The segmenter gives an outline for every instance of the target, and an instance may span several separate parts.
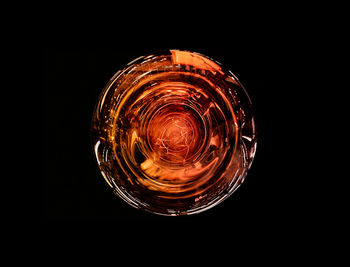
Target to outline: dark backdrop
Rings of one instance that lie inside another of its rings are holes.
[[[328,71],[337,65],[327,64],[325,58],[327,51],[335,59],[337,50],[327,44],[338,44],[333,37],[340,25],[331,25],[331,14],[341,17],[338,11],[332,10],[330,5],[320,12],[318,5],[302,3],[248,2],[248,9],[238,7],[239,1],[229,3],[188,1],[184,4],[177,2],[155,2],[156,7],[147,8],[151,1],[131,2],[132,7],[126,8],[117,1],[115,7],[107,5],[101,10],[97,10],[97,4],[92,2],[92,13],[84,10],[88,4],[81,5],[75,10],[69,5],[54,3],[50,9],[38,9],[47,16],[44,20],[38,19],[37,27],[42,28],[40,45],[45,45],[44,55],[44,186],[40,225],[46,239],[42,244],[48,251],[53,250],[50,244],[57,244],[55,257],[44,257],[43,250],[35,250],[33,255],[45,259],[46,265],[61,258],[67,263],[65,247],[81,237],[84,242],[73,243],[72,254],[76,254],[83,243],[88,247],[100,247],[103,252],[98,262],[104,257],[110,258],[116,263],[124,256],[130,264],[135,258],[155,260],[162,254],[169,261],[176,261],[187,255],[206,262],[212,255],[216,267],[218,259],[228,259],[234,264],[236,259],[278,262],[279,266],[291,261],[305,262],[304,254],[311,260],[323,259],[337,242],[329,242],[325,238],[339,228],[334,215],[338,203],[332,203],[330,194],[340,189],[339,182],[344,176],[335,176],[333,172],[340,166],[328,162],[330,157],[339,160],[340,154],[324,152],[324,148],[335,146],[329,141],[328,132],[333,131],[340,135],[333,116],[338,116],[329,105],[332,101],[328,99],[321,101],[320,94],[327,98],[335,88],[331,85],[323,91],[316,83],[332,82],[337,78]],[[251,168],[245,181],[235,193],[216,207],[197,215],[182,217],[163,217],[136,210],[115,196],[102,177],[96,165],[89,137],[90,119],[99,94],[109,79],[128,62],[144,54],[163,49],[184,49],[202,53],[223,63],[237,76],[246,88],[255,107],[258,136],[257,152]],[[19,35],[21,48],[34,41],[33,28],[28,28],[28,36]],[[111,242],[96,242],[91,239],[92,233],[97,233]],[[96,255],[94,248],[88,255],[84,250],[79,260]],[[58,244],[55,233],[65,233],[62,243]],[[244,257],[236,249],[241,246],[250,256]],[[130,256],[121,254],[120,246],[131,252]],[[149,249],[149,253],[140,258],[140,251]],[[34,231],[34,238],[29,240],[31,248],[37,239]],[[332,170],[329,176],[324,173],[327,166]],[[326,162],[323,166],[316,157],[322,157]],[[16,243],[15,252],[22,243],[13,238]],[[76,232],[80,232],[79,238],[72,238]],[[111,253],[105,253],[111,243]],[[326,132],[327,138],[317,137]],[[319,184],[327,187],[321,191]],[[337,235],[343,238],[345,231]],[[31,21],[35,16],[30,11]],[[317,102],[321,107],[316,110]],[[158,242],[165,239],[169,242]]]
[[[183,38],[166,39],[168,41],[145,41],[131,45],[111,45],[107,47],[87,48],[83,45],[69,48],[63,47],[45,49],[45,180],[42,220],[48,231],[55,225],[63,223],[105,224],[107,228],[113,226],[142,224],[163,227],[170,225],[191,225],[194,229],[215,225],[219,228],[228,227],[229,231],[254,231],[262,233],[276,232],[276,229],[288,229],[301,223],[301,218],[298,214],[298,199],[294,193],[296,186],[294,171],[297,164],[291,154],[296,148],[295,135],[290,126],[290,122],[296,119],[290,109],[293,79],[289,69],[295,55],[287,49],[289,40],[263,34],[253,35],[248,38],[225,42],[210,42],[188,41]],[[89,136],[90,122],[94,106],[101,91],[110,78],[127,63],[139,56],[162,49],[182,49],[202,53],[224,64],[238,77],[249,93],[255,108],[258,136],[257,152],[251,168],[245,181],[235,193],[216,207],[197,215],[182,217],[166,217],[150,214],[133,208],[113,194],[101,175],[96,164]]]

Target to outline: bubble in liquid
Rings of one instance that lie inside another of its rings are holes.
[[[254,157],[256,146],[256,134],[251,102],[247,93],[236,77],[229,71],[224,69],[221,64],[201,54],[177,50],[169,50],[155,53],[137,58],[113,76],[102,92],[95,108],[92,123],[92,136],[95,153],[99,167],[104,178],[116,194],[132,206],[154,213],[164,215],[182,215],[198,213],[216,205],[233,193],[243,181]]]

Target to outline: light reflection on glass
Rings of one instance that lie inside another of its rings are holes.
[[[92,122],[92,135],[96,157],[100,169],[108,183],[121,198],[133,206],[154,213],[164,215],[181,215],[198,213],[212,207],[228,197],[243,181],[254,157],[256,146],[255,124],[250,100],[244,88],[235,76],[213,60],[200,54],[186,51],[171,50],[156,53],[135,59],[113,77],[106,86],[100,97],[95,110]]]

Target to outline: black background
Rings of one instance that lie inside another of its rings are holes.
[[[343,60],[345,53],[340,56],[335,55],[340,45],[335,37],[342,24],[341,7],[322,3],[288,2],[205,2],[187,1],[153,2],[147,1],[124,3],[116,1],[114,6],[85,3],[74,8],[72,4],[54,3],[38,8],[45,17],[37,20],[37,24],[27,30],[28,36],[19,42],[21,48],[35,41],[34,29],[41,28],[39,40],[33,45],[43,51],[44,97],[44,184],[38,228],[44,238],[40,243],[45,250],[34,250],[33,255],[41,257],[51,250],[56,255],[44,259],[46,265],[61,258],[66,264],[80,250],[77,260],[96,258],[98,263],[105,257],[119,264],[118,259],[127,260],[131,264],[138,259],[143,262],[150,260],[153,265],[160,256],[163,263],[181,261],[187,257],[221,266],[220,260],[227,260],[234,264],[237,259],[284,265],[293,261],[299,265],[308,259],[312,262],[332,256],[332,266],[337,258],[329,254],[334,248],[339,252],[337,244],[344,244],[336,238],[344,239],[345,230],[339,233],[339,214],[346,214],[346,209],[337,210],[345,201],[333,202],[333,195],[347,196],[337,192],[344,175],[334,175],[340,164],[330,164],[329,158],[340,159],[340,154],[325,152],[324,148],[336,146],[327,134],[333,131],[342,138],[344,131],[339,131],[341,124],[336,124],[331,106],[330,92],[336,89],[333,84],[322,87],[326,81],[331,84],[340,76],[331,76],[329,70],[340,64],[328,64],[327,57]],[[235,193],[218,206],[197,215],[180,217],[163,217],[136,210],[115,196],[102,177],[95,161],[89,135],[91,115],[99,94],[109,79],[128,62],[142,55],[162,49],[183,49],[202,53],[222,63],[236,75],[247,89],[255,108],[258,134],[258,143],[256,155],[245,182]],[[33,235],[30,246],[36,241],[37,227],[29,230]],[[20,228],[24,225],[23,220],[18,220]],[[338,104],[339,94],[333,103]]]
[[[73,49],[51,48],[45,50],[45,209],[44,213],[47,220],[64,219],[102,219],[125,220],[193,220],[218,218],[228,220],[246,220],[250,221],[264,218],[268,220],[269,216],[285,215],[288,205],[281,209],[281,201],[286,201],[285,191],[286,182],[290,178],[288,172],[282,171],[278,164],[287,156],[280,136],[283,132],[283,110],[278,109],[287,96],[288,91],[280,87],[280,79],[273,76],[280,75],[280,65],[270,48],[257,46],[245,47],[205,47],[171,46],[144,48],[95,48],[91,49],[81,48]],[[165,218],[140,211],[130,207],[114,195],[100,174],[95,161],[89,135],[90,125],[93,109],[101,90],[114,73],[132,60],[141,55],[166,48],[183,49],[202,53],[219,61],[235,73],[246,88],[254,104],[258,129],[258,146],[253,165],[244,184],[228,199],[216,207],[201,214],[183,218]]]
[[[224,235],[229,239],[239,234],[248,237],[254,235],[267,239],[298,235],[300,228],[308,228],[304,216],[312,211],[306,209],[302,200],[303,193],[299,181],[307,175],[299,170],[303,163],[295,157],[300,153],[299,133],[295,131],[293,125],[299,123],[295,107],[301,108],[301,101],[295,101],[295,87],[301,74],[295,72],[294,65],[299,57],[298,49],[300,39],[296,38],[294,30],[287,25],[282,25],[279,29],[273,24],[263,25],[255,24],[238,32],[227,27],[216,31],[212,28],[209,36],[206,31],[186,30],[181,28],[165,33],[161,30],[138,31],[136,36],[125,35],[121,33],[108,41],[89,46],[88,42],[82,41],[78,44],[70,45],[70,38],[62,45],[48,45],[44,51],[44,66],[45,82],[44,87],[45,107],[44,148],[45,162],[44,197],[41,222],[46,233],[50,234],[58,229],[69,229],[75,231],[82,228],[94,229],[106,234],[112,229],[118,229],[125,232],[136,231],[140,234],[146,232],[157,232],[166,236],[164,229],[171,230],[178,233],[179,229],[187,229],[188,233],[199,236],[203,231],[209,231],[213,234]],[[165,217],[136,210],[115,196],[99,172],[94,156],[90,138],[90,127],[92,112],[101,91],[110,78],[130,61],[142,55],[164,49],[180,49],[202,53],[222,63],[236,75],[248,91],[255,108],[258,138],[257,152],[251,168],[245,181],[235,193],[223,202],[208,211],[193,216]]]

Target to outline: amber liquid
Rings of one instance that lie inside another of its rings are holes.
[[[218,203],[234,191],[243,180],[254,156],[256,140],[254,122],[251,112],[250,101],[243,88],[236,78],[226,72],[215,62],[201,55],[183,51],[172,50],[167,54],[150,55],[138,59],[113,77],[101,95],[93,120],[93,138],[96,155],[101,171],[106,180],[116,193],[131,205],[156,213],[166,215],[193,214]]]

